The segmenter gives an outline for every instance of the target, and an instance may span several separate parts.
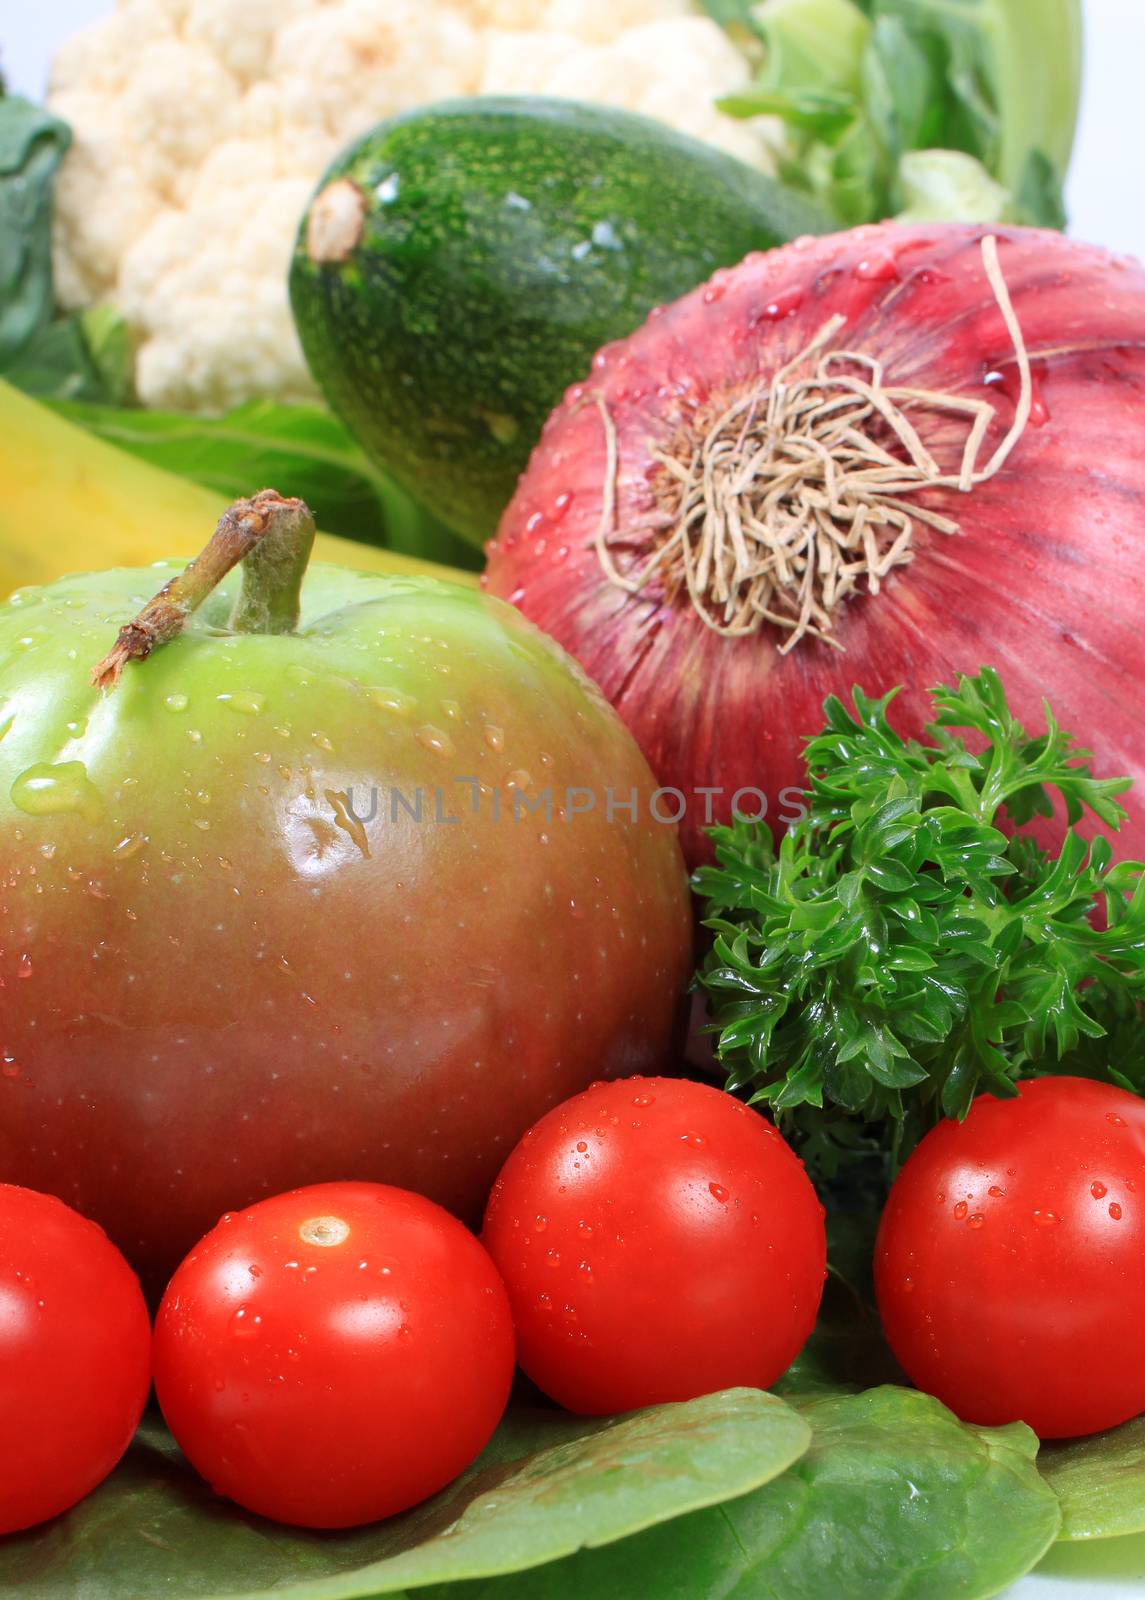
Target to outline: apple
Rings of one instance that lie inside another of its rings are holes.
[[[473,1220],[503,1159],[529,1124],[595,1078],[660,1071],[673,1048],[690,961],[691,915],[676,831],[652,815],[653,780],[630,735],[578,666],[509,605],[436,579],[371,576],[316,563],[301,586],[314,525],[302,505],[266,492],[231,509],[196,564],[83,575],[18,593],[0,608],[0,1181],[52,1192],[102,1225],[153,1287],[223,1212],[296,1185],[361,1178],[415,1189]],[[124,622],[115,650],[91,672]]]

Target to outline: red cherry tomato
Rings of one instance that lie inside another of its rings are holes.
[[[798,1158],[766,1119],[717,1089],[687,1081],[636,1078],[595,1086],[544,1116],[515,1148],[496,1183],[486,1213],[484,1239],[507,1284],[517,1327],[521,1367],[548,1395],[573,1412],[602,1414],[692,1397],[737,1385],[767,1387],[788,1367],[812,1330],[822,1292],[827,1252],[822,1209]]]
[[[417,1195],[388,1186],[347,1182],[313,1186],[275,1197],[223,1218],[180,1265],[165,1294],[155,1326],[154,1366],[157,1394],[168,1425],[192,1465],[220,1492],[259,1515],[302,1526],[336,1529],[377,1520],[418,1503],[450,1483],[486,1445],[504,1411],[514,1370],[514,1338],[508,1300],[495,1268],[476,1238],[445,1210]]]
[[[945,1122],[930,1132],[905,1164],[885,1207],[876,1248],[876,1291],[887,1340],[910,1378],[966,1419],[984,1425],[1024,1420],[1043,1438],[1071,1437],[1115,1426],[1145,1410],[1145,1367],[1139,1349],[1145,1321],[1145,1102],[1113,1086],[1075,1078],[1045,1078],[1021,1084],[1017,1099],[978,1098],[963,1123]]]
[[[0,1185],[0,1535],[27,1528],[63,1512],[88,1494],[113,1469],[130,1443],[145,1405],[150,1381],[150,1321],[137,1277],[100,1228],[54,1198],[14,1186]]]

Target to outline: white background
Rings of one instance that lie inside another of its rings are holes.
[[[1081,124],[1067,196],[1073,234],[1145,258],[1145,143],[1140,130],[1145,91],[1145,0],[1083,0],[1086,22],[1086,53]],[[1083,1548],[1077,1545],[1057,1547],[1036,1577],[1028,1578],[1009,1592],[1008,1600],[1141,1600],[1145,1595],[1145,1541],[1145,1537]],[[43,94],[48,62],[55,44],[84,23],[108,12],[110,0],[0,0],[0,62],[10,89],[36,99]]]

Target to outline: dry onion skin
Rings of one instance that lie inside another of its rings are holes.
[[[773,822],[791,815],[803,780],[801,746],[822,724],[822,699],[857,684],[873,695],[906,684],[895,714],[904,733],[921,732],[929,687],[989,663],[999,669],[1018,717],[1040,732],[1044,697],[1091,749],[1099,773],[1145,776],[1145,273],[1138,263],[1039,229],[884,225],[797,243],[746,260],[652,317],[629,339],[605,348],[551,417],[490,547],[485,583],[549,632],[587,668],[630,726],[660,781],[688,797],[681,833],[690,863],[709,858],[704,823],[727,820],[737,791],[763,790]],[[1145,855],[1145,816],[1132,794],[1123,848]],[[758,796],[742,795],[741,810],[758,811]]]

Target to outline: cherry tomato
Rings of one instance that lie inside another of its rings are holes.
[[[813,1327],[823,1287],[826,1247],[822,1208],[799,1160],[768,1121],[720,1090],[688,1081],[634,1078],[594,1086],[543,1117],[514,1149],[494,1187],[485,1218],[485,1241],[510,1290],[523,1370],[552,1398],[576,1413],[601,1414],[696,1396],[736,1385],[768,1387],[794,1359]]]
[[[84,1497],[112,1471],[131,1441],[144,1407],[150,1383],[150,1322],[138,1279],[102,1230],[55,1198],[0,1183],[0,1535],[27,1528],[63,1512]]]
[[[182,1263],[167,1289],[155,1326],[154,1366],[157,1395],[168,1425],[190,1462],[217,1492],[268,1518],[303,1526],[336,1529],[374,1521],[420,1502],[452,1481],[486,1445],[505,1408],[514,1369],[514,1336],[506,1291],[480,1243],[461,1223],[426,1198],[387,1186],[344,1181],[296,1190],[224,1217]]]
[[[1145,1367],[1139,1349],[1145,1325],[1145,1103],[1116,1087],[1088,1080],[1049,1077],[1020,1084],[1017,1099],[978,1098],[963,1123],[945,1122],[930,1132],[907,1161],[888,1198],[876,1246],[876,1291],[887,1339],[909,1377],[964,1418],[982,1425],[1024,1420],[1043,1438],[1071,1437],[1117,1425],[1145,1410]]]

